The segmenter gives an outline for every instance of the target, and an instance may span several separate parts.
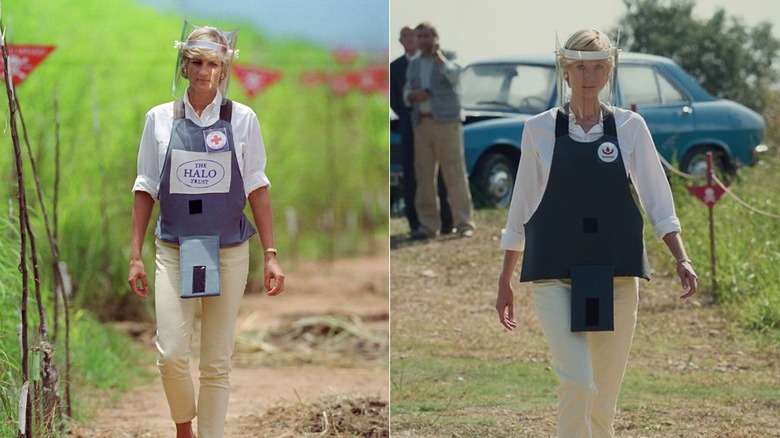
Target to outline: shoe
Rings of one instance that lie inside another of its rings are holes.
[[[414,230],[409,233],[409,238],[412,240],[418,241],[422,241],[430,239],[432,236],[427,233],[427,232],[420,230]]]
[[[441,230],[441,235],[445,235],[456,234],[458,230],[456,229],[458,228],[444,226]]]
[[[474,230],[470,228],[466,228],[459,231],[461,237],[472,237],[474,234]]]

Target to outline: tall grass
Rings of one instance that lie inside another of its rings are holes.
[[[8,43],[57,45],[55,52],[17,89],[48,200],[52,199],[54,130],[53,96],[56,88],[61,108],[61,159],[63,167],[59,214],[60,256],[69,266],[76,292],[76,306],[85,306],[105,318],[139,319],[151,313],[127,296],[126,277],[128,264],[130,215],[138,145],[146,111],[155,105],[169,100],[176,53],[171,44],[179,37],[183,17],[164,16],[126,0],[73,2],[35,0],[3,6],[4,21],[12,24]],[[387,103],[385,96],[354,93],[337,98],[323,87],[304,88],[297,79],[301,72],[310,70],[339,71],[329,51],[296,41],[269,41],[244,23],[220,23],[188,16],[192,22],[233,28],[240,25],[239,62],[282,70],[285,78],[258,96],[250,100],[233,77],[229,97],[253,107],[257,113],[265,139],[275,218],[276,238],[283,267],[293,257],[309,258],[357,255],[371,250],[368,243],[377,235],[387,235],[388,166]],[[148,271],[152,270],[152,224],[144,253]],[[252,266],[260,266],[259,242],[253,238]],[[1,177],[9,184],[5,193],[11,196],[15,185],[13,176],[5,171]],[[356,66],[377,60],[385,62],[382,56],[364,56]],[[0,156],[1,167],[8,169],[11,153]],[[289,235],[293,225],[286,220],[296,217],[298,233]],[[255,279],[260,269],[251,270]]]
[[[780,261],[780,219],[769,217],[752,211],[740,205],[731,197],[725,194],[713,208],[715,245],[715,278],[711,274],[708,208],[685,189],[686,184],[703,184],[703,181],[687,182],[673,176],[671,180],[678,215],[682,223],[684,241],[699,276],[702,293],[727,308],[734,317],[734,322],[746,329],[763,333],[780,343],[780,270],[776,269]],[[763,211],[780,214],[780,181],[777,177],[777,170],[780,166],[780,154],[774,149],[755,166],[739,170],[738,176],[731,184],[731,191],[751,205]],[[672,270],[673,265],[663,244],[654,239],[648,239],[648,247],[660,270]],[[767,138],[771,138],[776,129],[771,128]]]

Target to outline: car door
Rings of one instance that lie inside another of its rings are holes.
[[[649,128],[657,149],[668,162],[681,160],[695,127],[696,116],[691,101],[684,91],[678,87],[660,70],[651,64],[640,64],[620,63],[618,75],[619,101],[620,106],[634,110],[643,116]]]

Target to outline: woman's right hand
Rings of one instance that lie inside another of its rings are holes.
[[[131,260],[129,269],[128,282],[133,293],[138,296],[145,299],[148,293],[148,287],[144,264],[142,260]],[[139,286],[139,280],[141,284]]]
[[[516,322],[514,319],[514,292],[510,282],[500,277],[495,308],[498,312],[499,320],[504,327],[509,330],[513,330],[516,326]]]

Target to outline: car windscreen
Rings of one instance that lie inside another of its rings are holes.
[[[502,63],[493,64],[472,64],[463,69],[460,75],[463,108],[490,111],[502,111],[535,114],[548,109],[555,84],[555,69],[550,66],[529,65]]]

